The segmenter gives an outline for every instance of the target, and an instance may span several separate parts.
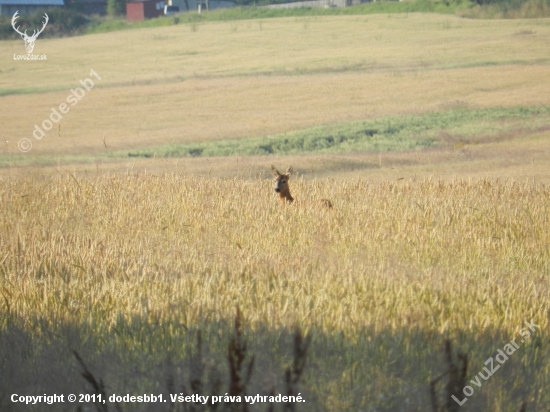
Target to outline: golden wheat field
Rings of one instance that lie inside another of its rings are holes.
[[[550,411],[550,293],[550,160],[549,19],[471,20],[451,15],[412,14],[268,19],[153,28],[37,41],[49,60],[26,66],[7,60],[0,68],[0,323],[0,410],[5,411],[223,411],[368,412]],[[34,139],[31,133],[93,69],[102,78],[43,139]],[[282,171],[294,166],[289,189],[300,204],[280,205],[269,172],[272,163]],[[24,396],[63,394],[65,402],[26,404]],[[21,41],[0,42],[0,56],[20,53]],[[332,209],[307,206],[316,199],[330,199]],[[18,140],[33,138],[30,152],[19,152]],[[124,400],[125,396],[149,396],[149,402]],[[83,402],[67,402],[68,394],[81,394]],[[207,402],[184,399],[191,395],[210,396]]]
[[[62,347],[74,349],[91,362],[112,393],[136,391],[166,392],[164,357],[181,358],[200,329],[204,340],[214,347],[208,361],[223,362],[223,332],[239,306],[250,345],[262,352],[249,393],[269,393],[269,383],[276,385],[276,371],[289,361],[281,360],[281,336],[299,326],[312,340],[301,391],[307,399],[305,410],[426,410],[429,406],[428,383],[446,370],[442,355],[444,338],[468,354],[472,371],[483,370],[483,361],[517,335],[526,321],[534,320],[541,328],[469,401],[470,410],[516,410],[524,400],[544,409],[549,402],[545,388],[549,374],[547,355],[550,190],[543,184],[493,180],[430,180],[375,183],[351,179],[346,182],[295,180],[292,187],[296,199],[331,198],[334,209],[282,207],[269,194],[273,185],[267,180],[219,179],[171,173],[75,178],[71,175],[43,180],[2,181],[2,266],[5,326],[20,324],[27,331],[7,336],[4,341],[17,343],[14,357],[4,358],[4,370],[26,351],[24,332],[36,337],[31,341],[44,343],[46,355],[36,348],[34,361],[22,364],[44,378],[56,356],[64,357]],[[37,381],[38,386],[55,392],[55,379]],[[119,368],[138,370],[121,380]],[[29,385],[24,374],[11,385]],[[61,361],[63,373],[76,372]]]

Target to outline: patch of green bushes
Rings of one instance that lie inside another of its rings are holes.
[[[550,16],[550,0],[475,0],[472,7],[462,10],[458,13],[460,16],[469,18],[492,19],[530,18],[541,18]]]

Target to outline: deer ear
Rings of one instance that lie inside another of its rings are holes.
[[[275,177],[280,176],[280,174],[277,169],[276,169],[274,165],[271,165],[271,172]]]
[[[291,166],[287,169],[286,174],[290,175],[293,174],[294,171],[292,166]]]

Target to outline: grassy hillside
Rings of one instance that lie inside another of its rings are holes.
[[[35,47],[49,55],[46,62],[7,61],[0,79],[1,134],[10,142],[3,148],[4,158],[18,154],[17,143],[21,138],[29,138],[35,146],[24,156],[29,163],[48,157],[70,154],[95,158],[114,153],[127,153],[146,148],[278,135],[323,125],[353,131],[355,122],[376,118],[393,118],[396,123],[408,121],[406,115],[417,115],[463,108],[473,111],[484,108],[548,106],[550,94],[546,55],[550,31],[545,20],[484,22],[429,14],[402,15],[327,17],[304,20],[290,18],[236,23],[207,23],[194,32],[191,27],[179,26],[125,32],[124,36],[112,33],[65,39],[45,39]],[[39,125],[80,85],[79,81],[89,77],[91,68],[102,78],[61,120],[61,134],[57,126],[40,141],[31,136],[35,125]],[[10,55],[22,50],[22,41],[0,43],[1,52]],[[486,133],[481,129],[469,133]]]

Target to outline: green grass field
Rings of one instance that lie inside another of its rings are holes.
[[[0,391],[0,410],[243,411],[243,404],[191,405],[171,402],[169,394],[236,395],[301,394],[306,403],[248,405],[248,411],[520,411],[542,411],[550,409],[549,385],[550,151],[550,19],[481,20],[441,14],[330,15],[200,22],[37,40],[35,53],[46,53],[47,62],[13,61],[12,55],[24,52],[22,40],[0,42],[0,56],[7,56],[0,69],[0,294],[0,376],[8,377]],[[11,402],[11,395],[87,393],[98,396],[162,394],[168,403],[132,403],[29,405]],[[289,181],[296,200],[330,199],[334,209],[279,205],[269,173],[271,163],[282,171],[292,164],[297,173]],[[92,71],[101,77],[41,140],[33,138],[34,125],[40,125]],[[487,361],[514,338],[519,346],[490,378],[478,380]],[[466,384],[475,391],[461,408],[449,395],[463,399]],[[22,138],[30,139],[33,147],[24,154],[17,147]],[[525,339],[525,321],[539,324]],[[445,341],[451,342],[451,360],[445,351]],[[240,328],[234,327],[238,307]]]

